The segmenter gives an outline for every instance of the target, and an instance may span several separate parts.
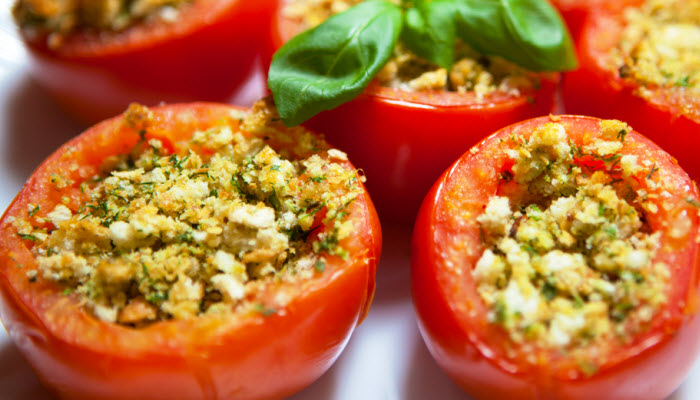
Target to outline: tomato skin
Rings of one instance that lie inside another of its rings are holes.
[[[571,34],[574,39],[578,38],[581,27],[591,6],[600,2],[599,1],[591,0],[549,0],[550,3],[558,10],[565,22]]]
[[[30,283],[25,272],[36,265],[27,240],[19,239],[9,217],[25,217],[28,203],[37,204],[47,211],[77,186],[58,191],[47,186],[52,174],[60,170],[76,179],[92,177],[104,156],[126,152],[138,141],[138,133],[123,129],[118,117],[95,126],[62,147],[40,166],[8,209],[0,223],[0,315],[9,335],[34,369],[42,383],[61,399],[273,399],[286,397],[304,388],[326,371],[342,351],[354,329],[367,314],[374,292],[374,279],[382,242],[377,215],[365,190],[348,208],[355,227],[355,236],[342,244],[350,255],[347,259],[328,258],[324,275],[301,284],[300,292],[285,306],[268,316],[258,313],[230,316],[209,316],[183,320],[158,322],[141,329],[132,329],[98,320],[87,313],[74,295],[64,295],[58,285],[42,280]],[[175,142],[194,129],[204,129],[223,119],[232,119],[233,107],[208,103],[195,103],[154,108],[162,133]],[[291,284],[282,284],[271,289],[271,295]]]
[[[612,11],[620,9],[628,5],[634,5],[640,3],[641,0],[614,0],[610,1],[602,0],[549,0],[550,3],[559,11],[566,23],[574,39],[577,40],[587,19],[591,14],[603,9]]]
[[[329,141],[347,153],[357,166],[365,171],[368,178],[367,185],[382,220],[412,225],[423,197],[434,181],[447,166],[467,149],[495,130],[524,119],[548,114],[553,111],[555,94],[559,76],[555,74],[542,76],[541,89],[524,91],[518,96],[510,96],[500,93],[488,96],[482,103],[471,93],[462,95],[437,91],[411,92],[382,87],[373,83],[357,98],[334,109],[322,112],[304,124],[314,130],[324,132]],[[282,0],[272,21],[270,48],[276,50],[301,29],[296,22],[286,18],[281,14]],[[272,57],[270,53],[267,66]]]
[[[508,161],[489,149],[496,148],[500,140],[507,140],[512,132],[526,130],[550,120],[538,117],[506,128],[485,139],[455,162],[438,180],[426,197],[418,216],[413,235],[411,265],[412,293],[420,330],[428,349],[442,369],[464,390],[476,399],[601,399],[658,400],[667,396],[680,385],[700,351],[700,318],[698,311],[700,252],[696,239],[700,233],[700,221],[696,212],[688,217],[692,224],[690,237],[667,254],[669,265],[678,266],[674,274],[674,288],[665,312],[672,316],[662,323],[656,323],[644,337],[634,339],[633,344],[619,349],[614,361],[601,365],[598,372],[589,377],[581,374],[569,376],[572,361],[539,365],[523,365],[507,359],[503,348],[498,345],[499,330],[487,322],[486,310],[477,292],[470,272],[483,251],[477,223],[471,224],[497,189],[499,171]],[[635,154],[645,155],[663,168],[673,168],[678,189],[686,186],[695,197],[699,194],[697,188],[672,160],[650,141],[632,131],[627,138],[639,144]],[[580,133],[593,129],[599,120],[588,117],[560,116],[561,121],[578,127]],[[458,259],[448,259],[451,250],[459,254]],[[677,199],[681,205],[686,199]]]
[[[639,87],[636,83],[621,78],[616,68],[611,68],[606,54],[618,41],[622,33],[623,25],[620,13],[609,10],[599,10],[592,13],[583,27],[577,45],[580,68],[575,71],[566,74],[562,86],[563,99],[566,112],[590,115],[602,118],[613,118],[626,121],[633,127],[643,127],[645,135],[678,160],[680,164],[693,179],[700,179],[700,163],[694,149],[700,124],[700,101],[691,99],[687,110],[682,111],[679,102],[685,101],[662,89],[647,100],[636,93]],[[628,5],[638,5],[641,1],[627,1]]]
[[[260,54],[272,9],[276,0],[197,0],[191,8],[181,14],[181,20],[174,24],[136,25],[122,32],[109,34],[105,37],[81,33],[71,34],[62,46],[56,49],[49,49],[44,39],[34,39],[24,36],[30,57],[30,73],[71,115],[86,123],[91,124],[119,113],[131,102],[136,101],[148,105],[156,105],[162,102],[211,101],[225,101],[235,95],[253,71],[256,57]]]

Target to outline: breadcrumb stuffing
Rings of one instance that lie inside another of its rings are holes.
[[[625,13],[625,28],[618,44],[612,51],[612,60],[621,77],[631,79],[642,85],[639,94],[647,98],[658,88],[664,88],[689,96],[696,97],[700,95],[700,34],[700,3],[696,1],[672,0],[649,0],[639,7],[629,7]]]
[[[455,45],[455,63],[449,71],[433,64],[412,53],[399,42],[395,48],[393,55],[383,69],[375,77],[382,86],[400,89],[407,92],[426,91],[447,91],[463,93],[473,92],[480,101],[493,92],[500,91],[517,97],[522,90],[535,88],[541,84],[537,75],[499,57],[481,55],[459,40]],[[314,28],[331,16],[344,11],[365,0],[285,0],[283,16],[299,21],[304,29]],[[400,0],[390,0],[399,5]]]
[[[645,220],[645,211],[649,203],[646,193],[639,194],[630,188],[643,168],[635,156],[628,156],[620,168],[622,142],[629,127],[618,121],[606,121],[601,124],[602,135],[583,147],[569,140],[565,125],[552,122],[536,129],[527,139],[511,136],[516,149],[508,152],[514,163],[503,194],[491,197],[482,214],[477,218],[486,248],[472,271],[479,295],[488,309],[490,322],[504,327],[513,342],[580,355],[600,340],[625,340],[646,329],[647,324],[666,302],[670,275],[669,266],[653,261],[660,244],[660,233],[651,232]],[[586,361],[595,363],[605,358],[604,349],[597,349],[596,359]],[[687,234],[688,224],[678,221],[675,229]],[[660,180],[652,174],[645,172],[649,181]]]
[[[334,160],[346,161],[345,155],[302,128],[283,131],[263,123],[260,114],[275,114],[259,104],[258,111],[247,115],[241,125],[258,127],[250,132],[225,124],[194,133],[182,150],[171,154],[159,139],[147,139],[151,111],[141,106],[133,106],[125,113],[124,124],[144,129],[142,139],[129,154],[107,159],[103,174],[92,178],[82,186],[90,198],[74,211],[60,203],[46,215],[54,227],[46,229],[22,219],[15,220],[14,225],[19,235],[33,239],[38,268],[33,275],[63,285],[68,293],[77,293],[96,317],[103,320],[138,327],[160,320],[189,318],[208,313],[234,312],[256,307],[249,300],[268,283],[309,279],[322,272],[316,265],[325,265],[328,255],[347,256],[339,242],[353,234],[353,224],[344,211],[362,191],[356,171]],[[318,239],[306,241],[313,231],[318,234]]]

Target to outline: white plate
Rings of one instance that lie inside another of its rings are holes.
[[[356,331],[342,355],[327,373],[305,390],[291,398],[295,400],[321,399],[326,400],[465,399],[466,395],[438,368],[425,347],[416,326],[409,288],[409,250],[410,232],[384,226],[384,253],[377,275],[376,296],[368,317]],[[26,70],[26,55],[11,22],[9,11],[12,0],[0,0],[0,211],[5,210],[37,165],[54,150],[83,129],[59,110],[53,102],[28,76]],[[43,400],[52,398],[40,385],[31,369],[8,338],[4,330],[0,330],[0,397],[9,400]],[[697,362],[685,383],[668,399],[679,400],[700,399],[700,362]],[[237,100],[239,104],[248,105],[262,93],[260,76],[250,84],[248,94]]]

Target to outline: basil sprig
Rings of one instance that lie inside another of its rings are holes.
[[[577,65],[574,48],[570,36],[558,14],[546,0],[415,0],[401,7],[386,0],[367,0],[341,13],[331,17],[320,25],[298,35],[288,42],[275,54],[269,72],[268,84],[273,94],[281,118],[287,126],[298,125],[320,112],[337,107],[359,95],[388,61],[399,37],[407,48],[419,56],[448,70],[454,62],[455,40],[459,38],[482,54],[500,56],[525,68],[536,71],[558,71],[574,69]]]

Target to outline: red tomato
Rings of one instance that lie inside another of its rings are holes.
[[[253,69],[255,59],[264,43],[272,7],[276,0],[196,0],[182,13],[177,24],[160,22],[134,25],[122,32],[73,33],[56,49],[47,48],[46,39],[23,37],[29,50],[31,75],[69,112],[83,121],[92,123],[120,113],[132,100],[153,106],[162,102],[195,101],[199,100],[216,101],[227,101],[246,81]]]
[[[285,397],[305,387],[327,370],[348,342],[351,333],[367,314],[374,292],[374,279],[381,246],[381,234],[376,213],[365,191],[347,208],[355,228],[355,235],[341,243],[350,255],[345,259],[329,256],[323,273],[301,283],[279,283],[259,295],[264,299],[294,288],[296,294],[287,305],[266,316],[261,313],[205,316],[184,320],[162,321],[137,329],[99,320],[85,310],[77,296],[65,295],[57,284],[41,279],[30,283],[26,271],[37,267],[31,250],[32,242],[19,238],[11,222],[13,218],[36,218],[42,216],[65,198],[67,206],[76,211],[82,195],[78,184],[95,175],[104,157],[128,152],[139,140],[138,133],[122,124],[119,117],[96,125],[59,149],[38,168],[0,221],[0,316],[10,336],[35,370],[41,382],[62,399],[263,399]],[[192,132],[223,123],[236,127],[239,121],[231,114],[233,107],[206,103],[195,103],[154,108],[157,124],[148,128],[161,138],[168,138],[172,143],[189,138]],[[59,171],[75,182],[59,190],[49,183],[52,175]],[[29,203],[40,205],[40,211],[32,217],[26,216]]]
[[[645,134],[657,144],[672,155],[689,174],[694,179],[700,179],[700,162],[697,157],[694,144],[700,124],[700,99],[694,97],[690,94],[683,95],[664,88],[649,88],[653,92],[647,99],[639,94],[640,84],[629,78],[622,78],[616,65],[611,60],[610,52],[619,42],[624,26],[622,15],[618,12],[599,10],[592,13],[583,27],[577,45],[580,69],[565,75],[563,86],[563,98],[566,112],[591,115],[603,118],[614,118],[624,120],[634,127],[643,127]],[[637,0],[625,2],[638,5],[643,1]]]
[[[614,0],[610,1],[602,0],[549,0],[552,5],[558,10],[566,22],[569,29],[574,39],[578,39],[583,25],[586,19],[593,12],[602,9],[615,10],[623,7],[627,4],[633,4],[640,0]]]
[[[599,2],[596,1],[585,0],[550,0],[550,3],[559,11],[566,23],[574,39],[578,37],[583,22],[591,6]]]
[[[684,379],[700,349],[700,321],[698,310],[700,255],[698,244],[699,227],[697,187],[672,159],[649,140],[634,132],[627,134],[622,152],[653,162],[657,168],[666,172],[669,194],[656,214],[646,213],[651,230],[661,232],[661,244],[653,262],[661,261],[672,267],[667,302],[657,313],[649,327],[625,341],[610,339],[611,350],[596,371],[587,376],[567,353],[550,350],[538,361],[527,360],[528,355],[534,354],[534,348],[512,342],[502,325],[489,322],[487,306],[478,293],[472,271],[484,250],[477,221],[490,197],[497,194],[503,181],[501,173],[510,169],[513,160],[503,151],[516,145],[509,139],[512,134],[527,136],[534,128],[550,121],[546,117],[528,120],[503,129],[482,141],[453,164],[435,184],[423,203],[414,231],[412,250],[412,293],[421,332],[429,350],[442,369],[469,394],[479,399],[661,399],[670,394]],[[555,118],[566,125],[568,135],[575,144],[589,143],[599,137],[599,120],[591,117],[564,116]],[[670,233],[674,220],[687,219],[689,229],[680,240]]]
[[[462,94],[439,91],[408,92],[372,84],[357,98],[333,110],[324,111],[305,124],[315,130],[322,130],[333,144],[347,153],[356,164],[365,171],[368,178],[367,184],[382,220],[412,224],[423,196],[442,171],[465,150],[493,131],[526,118],[548,114],[553,110],[555,90],[559,75],[542,76],[541,89],[524,91],[519,95],[509,95],[500,91],[487,96],[479,102],[473,92]],[[272,24],[272,49],[278,49],[300,29],[297,23],[284,17],[280,11],[284,1],[280,5]]]

